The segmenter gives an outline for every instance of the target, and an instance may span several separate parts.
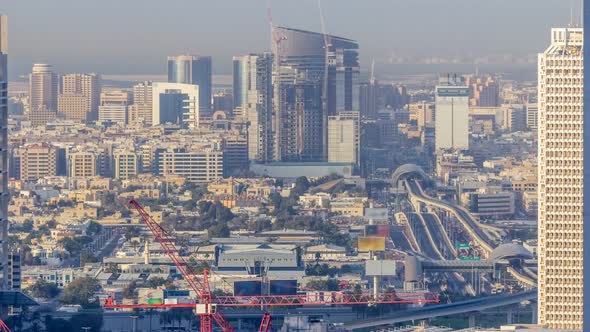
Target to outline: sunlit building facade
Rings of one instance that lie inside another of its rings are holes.
[[[544,53],[539,55],[538,72],[539,121],[538,160],[538,305],[539,323],[555,329],[582,329],[583,315],[583,217],[584,176],[583,151],[584,112],[583,107],[583,28],[561,28],[551,30],[551,44]]]

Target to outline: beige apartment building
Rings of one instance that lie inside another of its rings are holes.
[[[20,169],[21,179],[24,181],[35,181],[41,178],[57,175],[57,147],[44,143],[39,143],[37,144],[27,145],[19,149],[20,161]]]
[[[99,174],[99,168],[97,155],[91,152],[76,152],[70,154],[68,158],[69,172],[69,177],[87,177],[85,178],[93,177]]]
[[[572,329],[581,330],[583,325],[583,196],[584,192],[583,183],[583,127],[583,28],[560,28],[551,30],[551,45],[539,56],[538,73],[539,128],[538,191],[538,322],[553,329]]]
[[[102,122],[113,122],[122,125],[126,125],[128,121],[127,117],[128,107],[132,102],[132,96],[128,92],[122,91],[110,91],[108,92],[102,92],[100,96],[100,105],[98,109],[98,120]]]
[[[34,112],[40,110],[47,109],[55,112],[57,108],[58,82],[58,75],[52,71],[52,66],[48,64],[34,64],[29,79],[30,112]]]
[[[84,122],[92,121],[97,119],[97,115],[101,88],[100,75],[93,73],[85,74],[75,73],[73,74],[67,74],[62,77],[62,93],[58,99],[58,114],[65,119]]]
[[[183,178],[190,182],[207,183],[223,177],[224,163],[224,155],[222,151],[208,149],[194,150],[183,148],[171,148],[164,151],[160,152],[157,158],[157,163],[158,175],[163,177],[178,176]]]
[[[121,180],[127,180],[133,178],[137,176],[139,172],[139,159],[137,154],[133,152],[129,151],[119,151],[114,153],[114,177]]]

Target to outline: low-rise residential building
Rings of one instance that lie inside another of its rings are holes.
[[[340,260],[345,259],[347,253],[345,247],[338,246],[329,244],[322,244],[320,245],[310,246],[305,249],[305,253],[303,257],[304,260],[308,261],[323,260],[321,261]]]

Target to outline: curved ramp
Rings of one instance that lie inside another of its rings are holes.
[[[416,200],[423,203],[445,210],[454,215],[471,237],[483,250],[486,257],[493,251],[493,247],[490,241],[480,227],[478,222],[473,219],[470,214],[461,208],[447,202],[430,197],[425,194],[417,181],[412,181],[404,180],[408,193],[412,200]]]

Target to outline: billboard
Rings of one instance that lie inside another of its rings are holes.
[[[364,214],[364,218],[368,220],[378,220],[387,221],[388,219],[388,209],[386,208],[365,208]]]
[[[234,296],[257,296],[261,295],[261,282],[259,281],[235,281],[234,284]]]
[[[358,250],[361,251],[384,251],[385,249],[385,238],[383,237],[359,237],[358,240]]]
[[[270,280],[270,295],[297,295],[297,280]]]
[[[366,260],[365,263],[365,276],[396,276],[396,265],[395,261],[391,260]]]
[[[379,224],[375,225],[366,225],[365,228],[365,236],[370,237],[381,237],[388,238],[390,235],[390,229],[388,224]]]

